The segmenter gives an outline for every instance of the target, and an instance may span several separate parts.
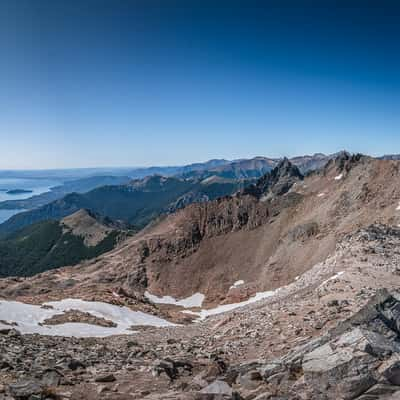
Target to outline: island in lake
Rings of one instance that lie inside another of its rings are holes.
[[[26,194],[34,192],[32,190],[18,189],[11,189],[13,190],[8,190],[6,193],[10,195],[13,195]]]

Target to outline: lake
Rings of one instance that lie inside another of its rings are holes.
[[[0,178],[0,201],[25,199],[30,197],[36,195],[49,191],[51,187],[53,187],[62,184],[62,181],[58,180],[42,179],[16,178]],[[13,215],[24,210],[0,210],[0,223],[4,222]],[[10,190],[30,190],[33,191],[29,193],[9,194],[5,193]]]

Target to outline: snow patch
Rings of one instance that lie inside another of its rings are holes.
[[[179,306],[186,308],[201,307],[204,300],[206,295],[200,293],[196,293],[189,297],[180,300],[176,300],[173,296],[164,296],[160,297],[153,295],[146,291],[145,293],[145,297],[155,304],[169,304]]]
[[[231,285],[230,289],[238,288],[236,287],[243,285],[245,283],[244,280],[239,280],[235,282],[234,282],[232,286]]]
[[[333,179],[337,180],[341,180],[343,178],[343,174],[342,173],[340,174]]]
[[[341,271],[339,272],[333,276],[322,282],[320,286],[323,286],[330,281],[335,279],[342,275],[343,273],[344,275],[344,271]]]
[[[396,209],[396,211],[400,211],[400,201],[399,204]]]
[[[325,196],[325,193],[320,193],[316,196],[318,197],[322,197]]]
[[[128,328],[137,325],[146,325],[160,327],[174,326],[174,324],[155,316],[138,311],[133,311],[126,307],[122,307],[102,302],[91,302],[78,299],[65,299],[60,301],[44,303],[49,308],[42,308],[41,306],[28,304],[15,301],[10,301],[0,300],[0,319],[10,323],[14,322],[18,324],[15,328],[24,334],[31,334],[36,333],[44,335],[75,337],[103,337],[122,334],[130,334],[135,333]],[[118,326],[114,327],[103,327],[95,325],[83,323],[68,323],[57,325],[39,325],[47,319],[57,315],[61,315],[68,310],[75,310],[87,313],[97,317],[112,321]],[[7,325],[0,323],[0,328],[6,328]]]
[[[210,309],[203,309],[198,312],[195,312],[186,310],[181,312],[185,313],[198,316],[199,320],[203,320],[210,316],[216,315],[236,309],[256,302],[272,296],[280,290],[280,288],[273,291],[257,292],[254,296],[243,302],[235,303],[220,305],[214,308]]]

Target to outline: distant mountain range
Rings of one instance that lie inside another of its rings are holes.
[[[161,166],[139,167],[109,167],[87,168],[54,169],[32,170],[0,170],[0,178],[19,178],[42,179],[58,179],[62,181],[77,180],[85,178],[106,176],[121,177],[129,177],[133,179],[139,179],[151,175],[174,176],[178,175],[193,174],[200,171],[217,170],[222,167],[231,165],[236,166],[245,165],[246,163],[257,162],[265,168],[274,168],[282,158],[272,158],[259,156],[249,159],[239,159],[235,160],[219,159],[214,159],[204,162],[194,163],[181,166]],[[335,157],[338,153],[328,155],[321,153],[294,157],[288,159],[295,165],[302,171],[319,168],[328,159]],[[400,155],[394,154],[392,155],[385,155],[375,158],[390,160],[396,160],[400,159]]]
[[[261,157],[256,157],[251,159],[243,159],[231,161],[220,159],[210,160],[204,163],[195,163],[184,166],[156,167],[129,169],[93,169],[59,170],[57,175],[57,170],[41,171],[12,171],[8,172],[0,171],[0,176],[15,177],[24,177],[49,178],[53,177],[64,178],[73,174],[94,174],[91,176],[67,181],[62,185],[53,188],[48,192],[22,200],[11,200],[0,202],[0,209],[21,209],[28,210],[39,207],[59,199],[72,192],[84,193],[99,187],[109,185],[122,185],[127,183],[132,179],[141,179],[151,175],[174,176],[181,178],[202,180],[214,176],[236,180],[257,179],[273,169],[279,163],[280,159]],[[296,157],[290,160],[304,173],[320,168],[335,155],[314,154],[316,155]],[[98,175],[99,172],[111,174],[109,175]],[[118,175],[123,171],[125,175]]]
[[[0,225],[0,237],[6,238],[11,234],[38,222],[62,219],[80,210],[85,209],[116,221],[122,221],[138,230],[163,214],[173,212],[192,203],[199,203],[230,195],[244,188],[274,169],[283,160],[264,157],[255,158],[232,161],[222,160],[211,160],[205,163],[192,164],[181,167],[157,167],[139,170],[138,174],[159,171],[175,172],[176,176],[151,175],[141,179],[131,180],[129,176],[95,176],[67,182],[49,192],[23,200],[15,200],[0,203],[0,208],[11,209],[29,209],[16,215]],[[339,154],[327,155],[319,153],[311,156],[293,157],[289,162],[297,168],[303,175],[323,167]],[[396,156],[384,156],[392,158]]]
[[[276,167],[282,159],[280,158],[256,157],[251,159],[241,159],[219,164],[211,168],[199,168],[196,170],[189,170],[181,174],[181,176],[193,178],[195,177],[203,179],[213,175],[231,179],[255,179],[259,178]],[[330,159],[335,158],[338,154],[326,155],[319,153],[318,154],[295,157],[290,160],[293,165],[297,166],[302,173],[306,173],[323,167]]]
[[[162,213],[173,211],[193,202],[200,202],[231,194],[243,187],[250,182],[244,181],[222,179],[217,177],[201,181],[154,175],[141,180],[136,180],[124,185],[103,186],[85,193],[70,193],[62,198],[34,209],[14,215],[0,226],[0,235],[4,236],[30,225],[41,221],[61,219],[81,209],[87,209],[115,220],[121,220],[134,226],[140,228],[144,226]]]
[[[195,202],[202,202],[232,194],[263,176],[277,166],[281,160],[264,157],[254,157],[256,158],[231,161],[220,159],[178,167],[155,167],[135,170],[138,175],[160,172],[165,175],[152,175],[131,181],[128,176],[97,176],[70,181],[46,193],[23,200],[11,200],[0,203],[0,209],[27,209],[27,211],[15,215],[0,225],[0,236],[4,237],[25,227],[41,221],[61,219],[81,209],[86,209],[115,220],[121,220],[140,229],[162,214],[171,212]],[[320,153],[310,156],[295,157],[290,161],[304,174],[322,167],[337,155],[326,155]],[[175,176],[164,176],[169,174],[175,174]]]
[[[124,177],[128,176],[133,179],[140,179],[150,175],[177,176],[195,175],[202,171],[222,170],[231,169],[239,171],[239,175],[229,176],[237,178],[243,175],[241,170],[260,170],[259,176],[263,175],[261,171],[270,170],[276,166],[281,158],[256,157],[249,159],[228,160],[224,159],[214,159],[204,162],[196,163],[180,166],[162,166],[140,167],[81,168],[71,169],[35,170],[0,170],[0,178],[20,178],[43,179],[59,179],[62,181],[73,180],[77,180],[85,178],[110,176],[117,177]],[[301,169],[306,163],[311,161],[310,168],[313,162],[331,158],[332,156],[319,153],[314,155],[295,157],[290,160]]]

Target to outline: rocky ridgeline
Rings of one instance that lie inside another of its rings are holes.
[[[175,234],[173,240],[169,238],[155,237],[142,242],[139,251],[142,263],[150,255],[157,254],[158,259],[166,261],[177,255],[188,255],[194,251],[203,239],[217,236],[241,230],[252,230],[265,224],[270,218],[278,215],[283,209],[295,206],[301,200],[301,195],[297,193],[288,193],[295,183],[302,180],[303,176],[297,167],[292,164],[285,158],[270,172],[266,174],[253,185],[232,196],[223,197],[213,201],[196,203],[189,206],[183,211],[184,218],[179,230]]]

